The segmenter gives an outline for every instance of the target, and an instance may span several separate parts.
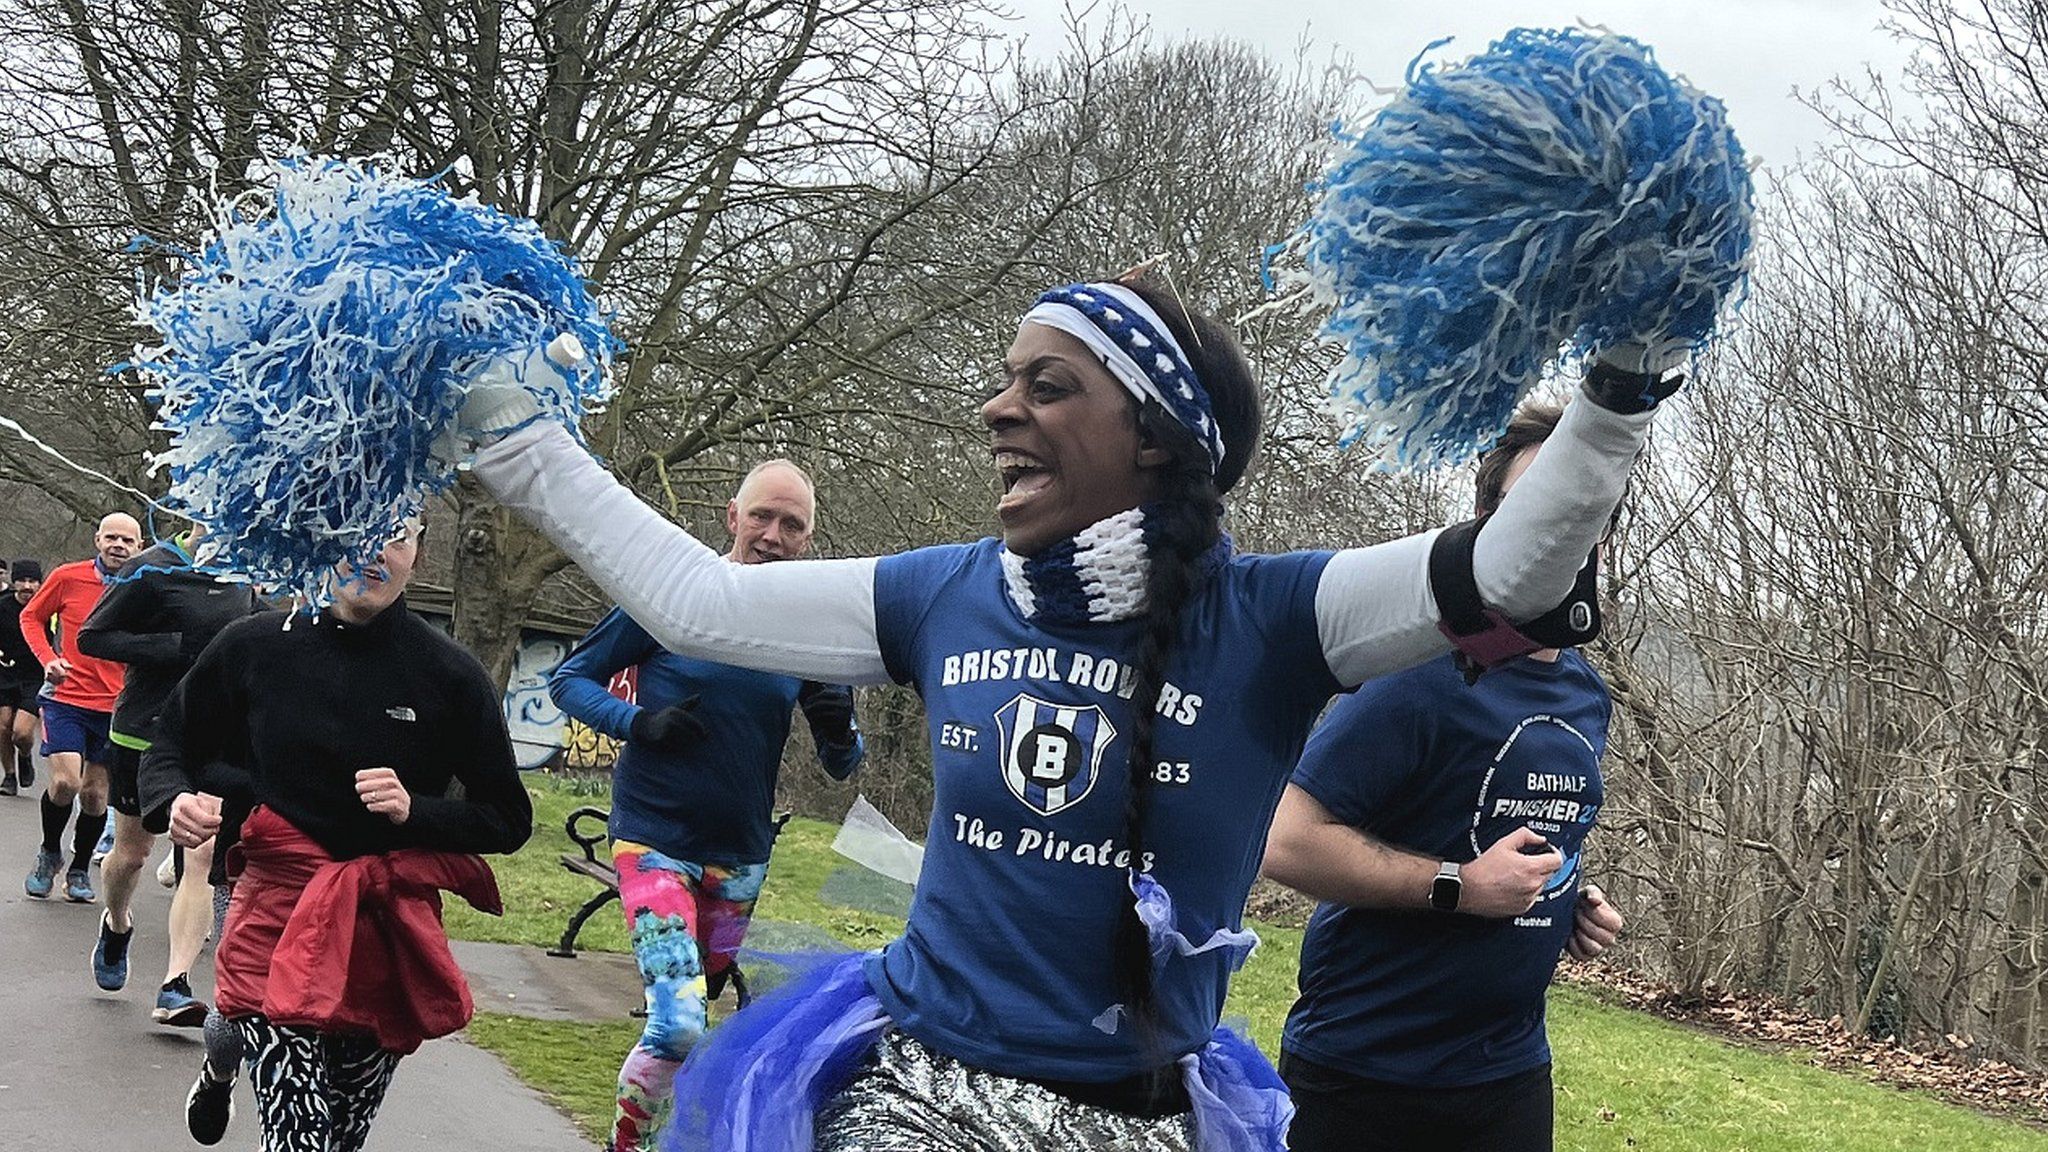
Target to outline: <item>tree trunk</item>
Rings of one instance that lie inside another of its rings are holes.
[[[454,637],[478,658],[501,693],[506,689],[522,640],[522,629],[543,581],[564,564],[559,552],[540,534],[491,500],[474,478],[465,474],[458,485],[458,506],[452,572]]]

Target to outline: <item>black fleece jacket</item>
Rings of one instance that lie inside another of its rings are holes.
[[[260,606],[250,585],[218,580],[192,568],[184,550],[171,542],[160,542],[126,562],[79,629],[77,643],[80,652],[126,665],[125,679],[112,715],[111,732],[134,743],[152,740],[155,721],[164,701],[210,640],[228,625],[257,611]]]
[[[246,618],[223,630],[169,697],[139,775],[145,828],[160,832],[168,827],[170,804],[184,791],[208,791],[198,767],[223,762],[246,767],[250,798],[289,820],[338,859],[415,847],[478,853],[510,853],[532,833],[532,808],[515,763],[497,693],[476,658],[409,610],[402,600],[361,626],[345,624],[329,613],[315,620],[274,611]],[[412,797],[410,818],[400,826],[366,809],[355,792],[356,771],[392,767]],[[452,781],[463,784],[462,798],[447,796]]]

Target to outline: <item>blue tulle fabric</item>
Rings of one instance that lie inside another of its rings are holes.
[[[1241,968],[1258,946],[1259,938],[1253,930],[1216,928],[1198,944],[1180,930],[1173,903],[1167,890],[1149,873],[1132,870],[1130,877],[1137,915],[1146,929],[1155,964],[1176,956],[1187,957],[1221,949],[1229,955],[1232,971]]]
[[[1720,308],[1745,282],[1752,241],[1752,187],[1748,165],[1721,103],[1664,72],[1646,46],[1622,35],[1518,28],[1462,66],[1411,65],[1405,89],[1354,134],[1339,128],[1339,151],[1318,186],[1318,207],[1293,242],[1316,298],[1330,308],[1322,332],[1344,350],[1330,388],[1347,442],[1360,442],[1392,466],[1420,466],[1462,460],[1488,444],[1561,351],[1569,360],[1622,342],[1673,342],[1696,351],[1709,341]]]
[[[533,223],[454,196],[437,182],[404,178],[363,162],[302,157],[275,162],[275,186],[216,205],[212,230],[176,282],[144,295],[137,315],[163,342],[139,350],[133,364],[148,382],[171,446],[154,463],[169,470],[167,506],[208,526],[206,567],[245,576],[278,591],[297,592],[316,609],[332,597],[337,562],[364,563],[435,490],[456,478],[449,433],[471,377],[494,360],[525,357],[562,333],[574,335],[591,356],[582,366],[533,384],[543,415],[574,427],[586,406],[602,403],[615,342],[570,258]]]
[[[864,976],[867,954],[855,953],[825,958],[710,1031],[676,1075],[672,1118],[661,1139],[664,1152],[788,1152],[813,1148],[816,1113],[858,1073],[890,1022]],[[1197,1152],[1282,1152],[1293,1106],[1274,1068],[1254,1044],[1237,1032],[1218,1026],[1208,1045],[1179,1062],[1194,1108]]]
[[[1295,1111],[1290,1096],[1273,1065],[1249,1038],[1221,1025],[1201,1052],[1181,1059],[1185,1082],[1193,1103],[1197,1152],[1285,1152],[1287,1129]]]
[[[817,1110],[850,1081],[890,1022],[864,976],[864,952],[831,957],[760,998],[706,1034],[676,1075],[672,1119],[661,1136],[666,1152],[783,1152],[812,1149],[814,1120]]]

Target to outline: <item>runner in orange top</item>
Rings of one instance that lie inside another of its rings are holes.
[[[106,826],[110,784],[107,766],[108,728],[114,703],[123,683],[124,666],[76,652],[74,638],[114,574],[140,547],[140,525],[128,514],[114,512],[101,519],[95,538],[96,557],[56,567],[21,611],[22,634],[40,662],[49,688],[42,700],[43,752],[51,772],[41,802],[43,837],[35,868],[25,880],[26,895],[45,899],[52,890],[61,855],[62,836],[76,798],[79,811],[73,838],[73,855],[65,879],[65,899],[88,904],[97,897],[87,871],[93,850]],[[52,621],[56,626],[56,646],[51,643]]]

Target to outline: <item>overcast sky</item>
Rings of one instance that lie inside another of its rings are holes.
[[[1819,88],[1834,76],[1862,77],[1867,64],[1896,78],[1909,53],[1879,26],[1886,14],[1876,0],[1395,0],[1126,0],[1134,11],[1147,15],[1157,36],[1234,37],[1286,58],[1306,34],[1314,46],[1310,59],[1324,62],[1333,48],[1350,56],[1358,72],[1381,86],[1397,86],[1409,59],[1434,38],[1457,37],[1440,54],[1455,61],[1482,50],[1505,30],[1520,25],[1566,27],[1581,19],[1633,36],[1654,48],[1662,64],[1726,103],[1738,135],[1749,152],[1775,167],[1810,149],[1827,133],[1825,122],[1792,98],[1792,91]],[[1062,0],[1006,0],[1018,17],[1014,27],[1034,52],[1056,52],[1061,40]]]

